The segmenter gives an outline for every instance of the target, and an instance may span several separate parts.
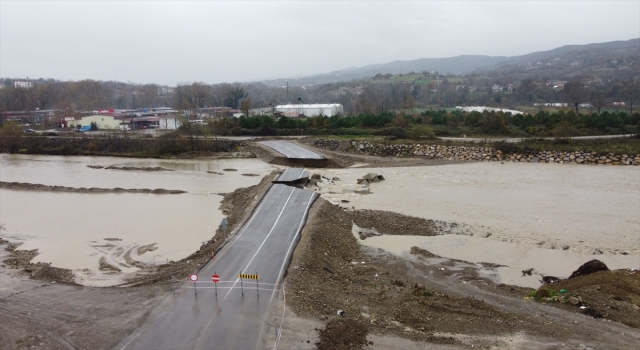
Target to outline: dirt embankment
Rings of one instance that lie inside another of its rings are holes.
[[[179,194],[186,193],[186,191],[180,190],[154,189],[132,189],[114,188],[110,189],[104,188],[85,188],[83,187],[79,188],[60,186],[52,186],[40,184],[36,184],[15,182],[8,182],[0,181],[0,189],[17,190],[40,191],[65,192],[78,193],[139,193],[162,194]]]
[[[0,246],[6,244],[5,250],[9,253],[8,257],[3,260],[4,265],[17,271],[19,275],[27,276],[39,280],[50,282],[54,281],[60,283],[75,284],[72,270],[54,267],[47,263],[32,263],[31,261],[38,253],[37,249],[31,250],[18,250],[19,244],[9,242],[0,238]]]
[[[160,283],[170,283],[172,275],[175,279],[183,279],[198,269],[209,261],[216,252],[220,250],[252,212],[259,201],[270,186],[272,181],[276,178],[277,172],[274,172],[264,177],[259,184],[250,187],[238,189],[231,193],[224,193],[220,208],[226,216],[228,226],[226,232],[220,227],[218,227],[214,236],[208,241],[203,244],[200,249],[182,260],[161,265],[147,267],[135,276],[128,279],[126,286],[137,286]]]
[[[639,339],[638,333],[614,322],[607,322],[607,332],[601,332],[602,323],[584,315],[593,316],[568,303],[555,303],[560,309],[550,308],[527,297],[532,290],[515,286],[497,285],[479,274],[480,267],[489,268],[497,267],[443,258],[417,247],[411,250],[411,258],[402,258],[380,250],[376,250],[359,245],[352,231],[353,223],[389,234],[407,234],[406,222],[417,227],[416,231],[423,235],[441,234],[452,228],[429,221],[384,211],[345,211],[320,199],[316,211],[301,240],[288,271],[287,303],[296,315],[326,322],[323,329],[319,329],[318,349],[363,349],[370,344],[361,342],[362,335],[403,337],[412,341],[486,348],[510,349],[515,347],[513,339],[537,343],[542,347],[554,347],[564,343],[569,348],[578,348],[582,343],[597,347],[607,344],[617,348],[625,348]],[[611,309],[606,317],[637,327],[630,319],[637,318],[638,312],[629,301],[634,300],[629,277],[610,276],[618,280],[607,285],[600,284],[600,290],[585,282],[575,285],[581,279],[590,279],[604,273],[619,274],[623,272],[605,271],[564,281],[572,292],[579,293],[586,305],[593,306],[599,298],[606,299],[606,305],[629,318],[614,317]],[[630,333],[630,338],[619,338],[616,332]],[[559,288],[562,284],[554,283],[553,288]],[[626,308],[620,307],[624,297]]]

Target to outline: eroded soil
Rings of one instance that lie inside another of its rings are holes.
[[[352,232],[352,223],[362,220],[362,214],[346,211],[319,199],[320,207],[305,233],[289,269],[287,303],[297,315],[327,322],[324,328],[320,328],[318,348],[327,349],[336,344],[352,344],[341,348],[362,349],[371,345],[350,340],[353,336],[348,327],[342,332],[336,330],[336,320],[365,325],[368,335],[400,337],[418,342],[466,346],[512,348],[508,340],[517,335],[550,347],[561,344],[567,348],[579,348],[585,346],[631,348],[640,343],[640,331],[606,319],[595,319],[577,312],[570,312],[525,299],[531,289],[495,284],[478,276],[478,265],[423,254],[415,254],[405,258],[360,246]],[[402,225],[388,224],[398,217],[396,213],[368,212],[363,216],[376,216],[378,222],[386,222],[385,232],[404,232]],[[321,335],[329,333],[336,334],[331,340]],[[344,316],[338,315],[338,310],[344,310]],[[426,225],[425,230],[430,231],[433,227]],[[349,339],[339,338],[342,333]]]

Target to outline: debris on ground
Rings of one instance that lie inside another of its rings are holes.
[[[367,184],[375,182],[379,182],[385,180],[385,178],[381,175],[380,175],[373,173],[368,173],[361,178],[357,180],[357,184]]]
[[[604,318],[623,323],[631,327],[640,328],[640,275],[631,274],[626,270],[603,270],[606,266],[597,260],[593,260],[579,267],[574,274],[579,271],[583,273],[567,279],[545,284],[538,290],[545,289],[552,291],[560,291],[559,303],[551,303],[551,305],[573,311],[581,312],[596,318]],[[592,273],[586,273],[594,269],[602,269]]]
[[[531,276],[534,271],[533,267],[528,269],[522,270],[521,273],[522,271],[522,276]]]

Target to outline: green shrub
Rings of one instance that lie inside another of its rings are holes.
[[[414,140],[418,140],[422,139],[433,140],[437,138],[432,128],[422,125],[413,125],[407,132],[407,138]]]

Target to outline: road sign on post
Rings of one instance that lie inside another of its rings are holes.
[[[196,284],[195,282],[198,280],[198,276],[195,274],[191,274],[190,276],[190,280],[193,281],[194,285],[194,292],[197,297],[197,293]]]
[[[219,274],[218,276],[217,273],[213,273],[215,274],[212,277],[212,281],[214,282],[215,288],[215,294],[217,297],[217,284],[220,280]]]

